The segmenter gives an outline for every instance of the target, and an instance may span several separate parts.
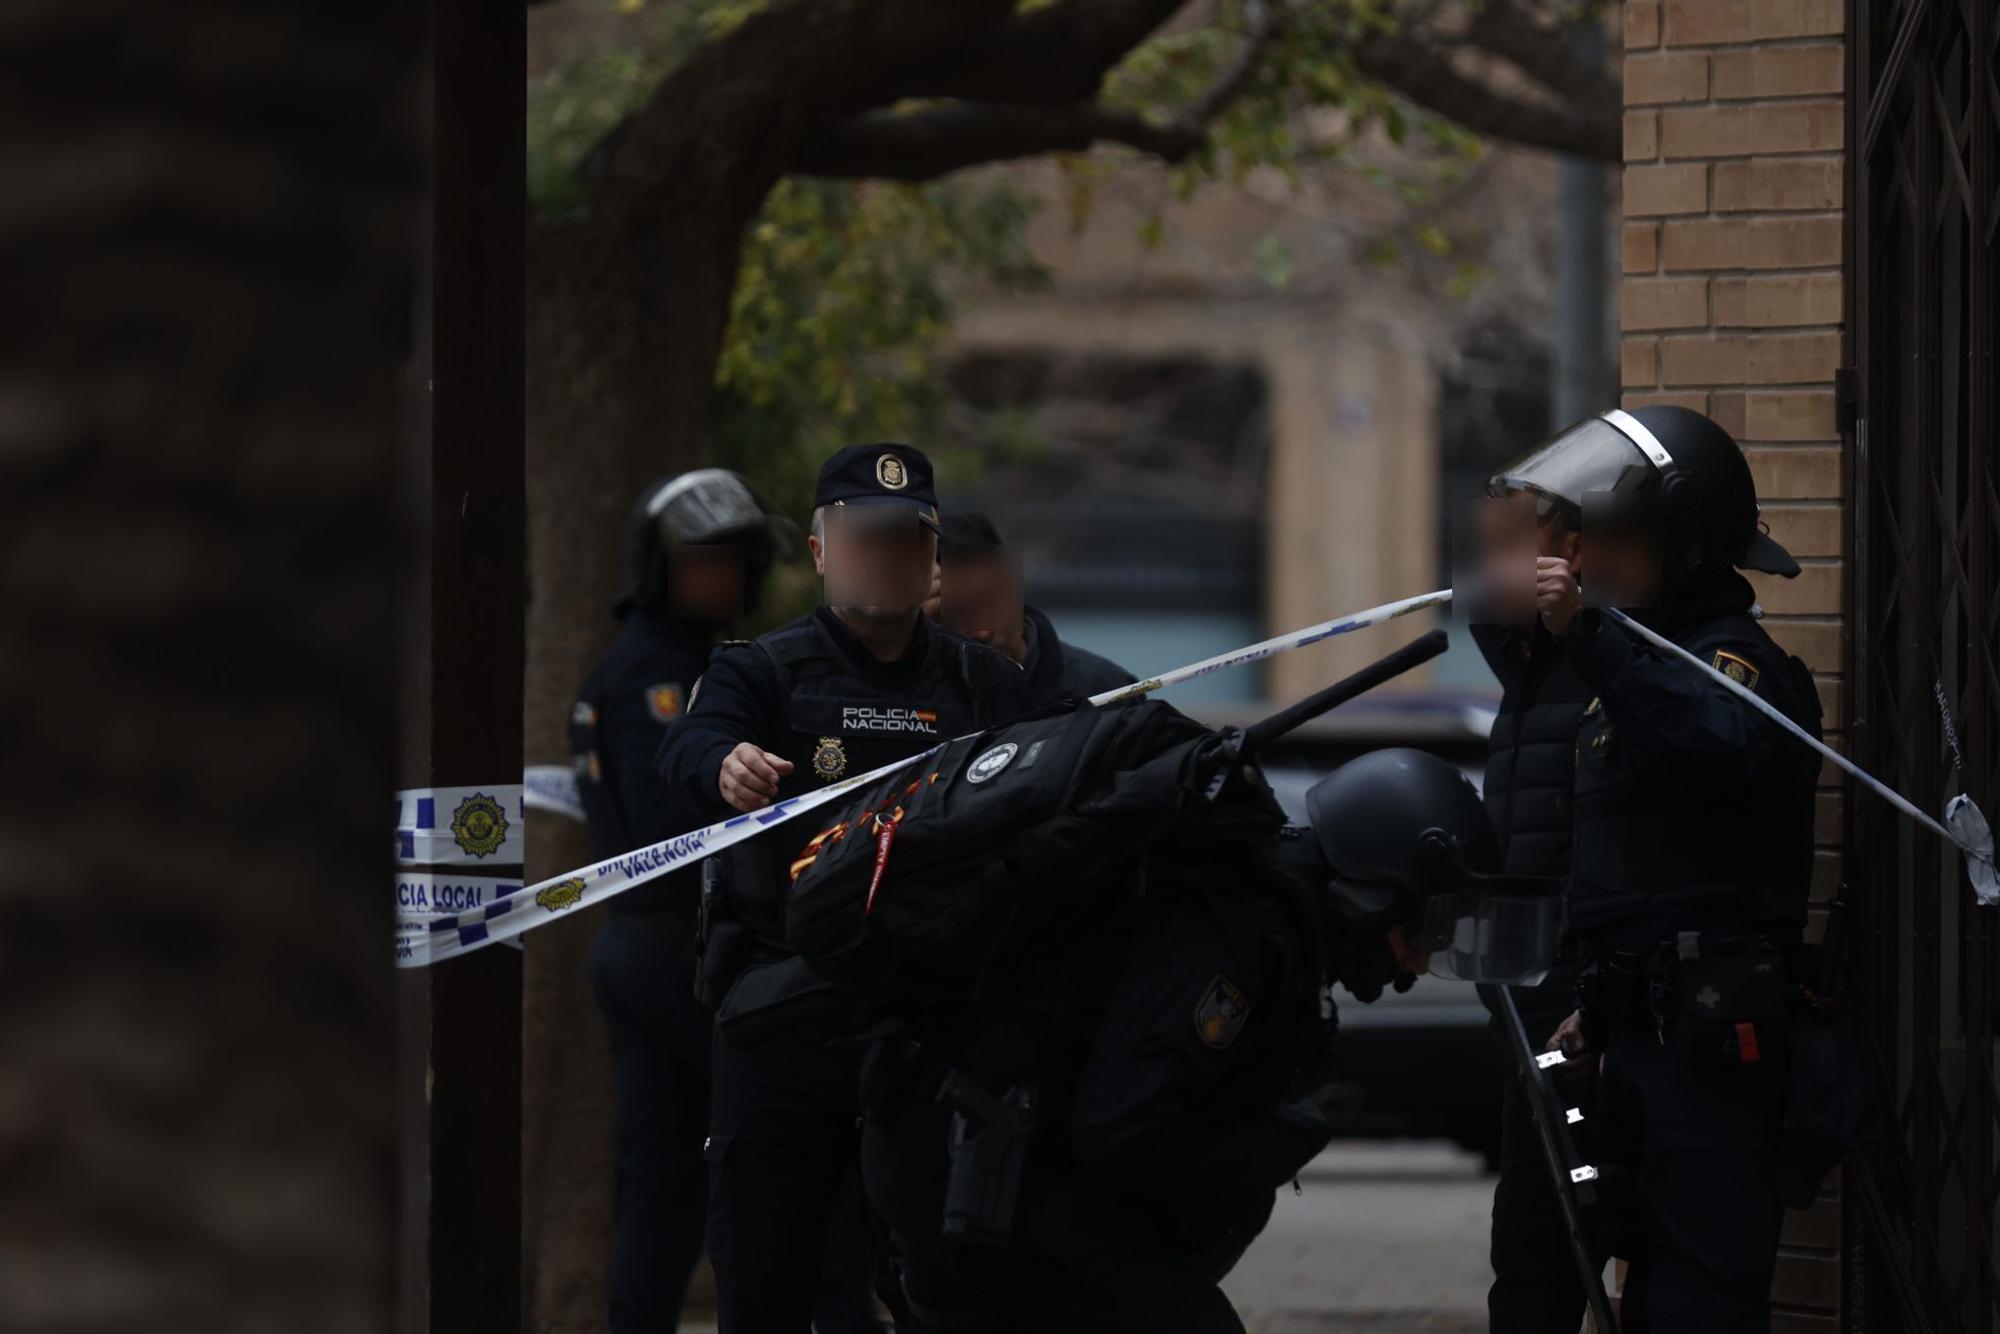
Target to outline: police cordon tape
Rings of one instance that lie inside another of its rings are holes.
[[[802,795],[537,883],[497,894],[476,908],[449,915],[398,906],[395,947],[398,968],[425,967],[504,941],[733,846],[919,761],[943,748],[943,742],[923,752]],[[1232,667],[1248,664],[1449,602],[1451,590],[1442,590],[1392,602],[1282,635],[1091,697],[1093,705],[1113,704]]]
[[[1644,641],[1689,662],[1820,753],[1912,819],[1958,848],[1964,855],[1968,878],[1982,907],[2000,905],[2000,873],[1995,870],[1995,837],[1987,819],[1968,795],[1956,795],[1946,805],[1941,823],[1906,798],[1816,737],[1748,687],[1617,609],[1603,608],[1605,614]]]

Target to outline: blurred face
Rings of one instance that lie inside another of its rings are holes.
[[[1662,589],[1661,561],[1656,541],[1649,535],[1636,529],[1599,524],[1588,524],[1581,540],[1581,554],[1577,564],[1588,594],[1595,601],[1623,608],[1657,606]]]
[[[1019,663],[1024,663],[1027,651],[1021,575],[1010,560],[997,554],[956,560],[943,574],[941,624],[948,630],[992,647]]]
[[[822,513],[821,533],[808,540],[817,571],[824,581],[828,605],[861,617],[897,619],[920,609],[929,592],[936,558],[936,534],[907,507],[828,506]]]
[[[1535,567],[1543,532],[1537,522],[1534,496],[1517,492],[1501,497],[1487,497],[1478,502],[1474,514],[1477,570],[1488,613],[1497,624],[1516,626],[1531,625],[1536,616]]]
[[[923,615],[934,622],[941,622],[942,610],[942,566],[934,560],[932,568],[930,588],[922,607]]]
[[[1413,943],[1400,923],[1387,927],[1387,938],[1390,949],[1399,967],[1410,976],[1422,976],[1428,973],[1429,952],[1419,948]]]
[[[672,614],[689,620],[723,622],[734,620],[743,614],[747,590],[746,557],[741,547],[727,545],[694,545],[673,547],[668,559],[669,605]]]

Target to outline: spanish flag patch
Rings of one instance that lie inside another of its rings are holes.
[[[1735,682],[1749,689],[1755,689],[1760,676],[1758,669],[1741,656],[1722,650],[1717,650],[1713,656],[1711,665]]]

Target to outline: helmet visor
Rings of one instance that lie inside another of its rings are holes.
[[[1583,511],[1587,495],[1635,491],[1655,480],[1658,471],[1634,441],[1602,417],[1593,417],[1577,424],[1503,468],[1488,483],[1489,494],[1502,495],[1510,491],[1532,491]]]
[[[1422,945],[1430,953],[1429,972],[1442,978],[1505,985],[1532,985],[1543,980],[1555,961],[1559,929],[1559,903],[1554,897],[1460,892],[1435,895],[1426,901]]]

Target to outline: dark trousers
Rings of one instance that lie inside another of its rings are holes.
[[[707,1174],[701,1156],[708,1123],[711,1014],[693,998],[692,923],[686,913],[613,914],[598,937],[592,965],[593,989],[609,1026],[614,1087],[616,1199],[609,1287],[611,1334],[665,1334],[676,1329],[688,1282],[701,1253],[707,1206]]]
[[[1615,1026],[1607,1043],[1601,1113],[1607,1155],[1632,1172],[1636,1236],[1622,1302],[1626,1334],[1762,1334],[1771,1329],[1769,1298],[1783,1209],[1777,1183],[1779,1144],[1787,1087],[1787,1053],[1782,1043],[1768,1042],[1758,1063],[1730,1066],[1696,1064],[1676,1045],[1671,1027],[1664,1046],[1650,1030]]]
[[[1494,1016],[1493,1037],[1502,1044],[1509,1077],[1503,1083],[1499,1173],[1493,1200],[1490,1258],[1495,1277],[1488,1294],[1489,1328],[1494,1334],[1576,1334],[1586,1305],[1555,1187],[1519,1077],[1504,1016]],[[1568,1011],[1522,1010],[1522,1019],[1533,1050],[1540,1051]]]
[[[890,1227],[901,1260],[903,1289],[921,1329],[946,1334],[1210,1334],[1243,1334],[1243,1325],[1215,1281],[1187,1263],[1147,1216],[1094,1189],[1070,1166],[1032,1160],[1024,1179],[1013,1240],[1004,1247],[944,1241],[942,1234],[951,1113],[926,1101],[870,1113],[861,1157],[869,1195]]]
[[[710,1173],[708,1247],[717,1278],[720,1334],[877,1334],[882,1328],[871,1296],[878,1259],[857,1182],[859,1048],[826,1045],[815,1037],[795,1032],[745,1051],[715,1042],[712,1126],[706,1149]]]

